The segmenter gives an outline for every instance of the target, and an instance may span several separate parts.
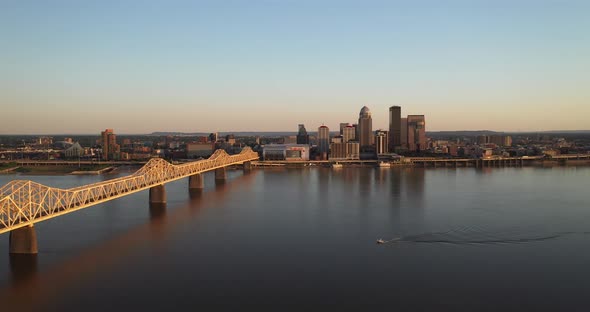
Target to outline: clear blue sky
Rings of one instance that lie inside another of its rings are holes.
[[[402,114],[426,114],[427,130],[467,130],[484,129],[517,131],[590,128],[590,1],[477,1],[319,1],[222,1],[53,1],[0,0],[0,134],[21,133],[97,133],[106,128],[114,128],[116,133],[146,133],[154,131],[297,131],[297,123],[304,123],[310,131],[324,123],[334,130],[340,122],[355,122],[363,104],[372,110],[374,128],[387,128],[387,110],[390,105],[402,105]]]

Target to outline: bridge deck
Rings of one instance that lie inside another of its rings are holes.
[[[224,150],[218,150],[208,159],[177,165],[173,165],[162,159],[156,158],[152,159],[140,169],[131,175],[97,183],[66,189],[53,188],[28,180],[13,180],[0,189],[0,233],[6,232],[65,214],[147,189],[162,184],[211,170],[258,159],[258,154],[246,147],[240,154],[230,156]]]

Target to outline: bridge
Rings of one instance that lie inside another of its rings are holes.
[[[238,154],[229,156],[224,150],[216,150],[210,158],[178,165],[174,165],[160,158],[153,158],[136,172],[131,175],[92,184],[66,189],[53,188],[28,180],[14,180],[0,188],[0,233],[10,232],[9,253],[16,253],[33,254],[37,253],[37,242],[34,224],[134,193],[149,189],[149,204],[165,205],[166,201],[165,183],[189,177],[189,189],[203,189],[203,178],[202,173],[215,170],[215,180],[221,182],[226,179],[226,167],[243,163],[244,170],[250,170],[251,162],[260,158],[257,153],[246,147]]]

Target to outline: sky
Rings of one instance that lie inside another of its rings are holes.
[[[297,124],[304,123],[310,132],[323,124],[336,130],[340,122],[356,123],[360,109],[365,105],[371,109],[374,129],[388,127],[388,107],[395,105],[402,106],[402,115],[425,114],[427,131],[464,130],[526,131],[590,129],[590,1],[503,0],[359,1],[284,0],[140,1],[59,1],[0,0],[0,134],[93,134],[112,127],[119,134],[139,134],[157,131],[201,132],[226,131],[297,131]]]

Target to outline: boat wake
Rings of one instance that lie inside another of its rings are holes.
[[[461,227],[442,232],[435,232],[396,237],[389,240],[381,239],[377,240],[377,244],[408,243],[420,243],[441,244],[464,245],[489,244],[519,244],[545,241],[559,238],[568,235],[580,235],[590,234],[590,232],[564,232],[546,233],[540,234],[539,231],[529,231],[525,232],[521,230],[517,230],[497,232],[492,232],[484,230],[478,227]]]

